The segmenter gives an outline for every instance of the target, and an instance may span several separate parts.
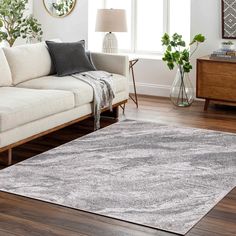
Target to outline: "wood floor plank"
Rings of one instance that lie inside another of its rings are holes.
[[[166,236],[170,236],[171,234],[140,226],[116,220],[109,218],[72,209],[31,199],[18,196],[11,194],[0,192],[0,227],[8,231],[10,226],[9,224],[10,220],[15,225],[23,231],[19,232],[26,236],[25,225],[29,225],[31,230],[38,231],[37,227],[44,230],[44,236],[50,228],[54,234],[58,231],[63,232],[63,235],[74,235],[74,231],[80,235],[89,235],[108,236],[115,235],[119,236],[123,235],[132,236],[151,236],[155,235]]]
[[[49,226],[45,224],[42,224],[38,222],[34,222],[29,220],[27,220],[21,217],[16,217],[3,214],[0,213],[0,227],[5,229],[5,231],[10,232],[15,232],[19,235],[30,236],[39,236],[43,235],[48,236],[62,236],[66,235],[71,236],[88,236],[85,234],[83,234],[69,230],[65,230],[60,227],[55,227],[51,225]]]

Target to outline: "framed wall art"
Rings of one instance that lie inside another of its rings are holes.
[[[222,38],[227,39],[236,39],[236,0],[222,0]]]
[[[64,17],[70,14],[73,10],[75,6],[77,0],[43,0],[43,1],[45,8],[50,15],[54,17]]]

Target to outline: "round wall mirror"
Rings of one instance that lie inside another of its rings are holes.
[[[76,3],[76,0],[43,0],[44,4],[45,7],[49,14],[55,17],[64,17],[70,14],[73,10]]]

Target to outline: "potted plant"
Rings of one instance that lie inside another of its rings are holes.
[[[32,16],[24,16],[28,2],[28,0],[0,0],[0,42],[5,41],[9,44],[11,48],[15,42],[17,38],[21,38],[26,39],[30,41],[34,38],[40,41],[43,33],[41,29],[41,26],[36,19]]]
[[[225,51],[233,51],[234,49],[234,43],[231,41],[225,41],[221,43],[222,47],[222,50]]]
[[[187,48],[184,40],[183,42],[182,35],[175,33],[171,38],[166,32],[162,38],[162,45],[166,47],[166,50],[164,54],[163,61],[166,62],[169,69],[172,70],[177,66],[178,70],[173,84],[171,90],[170,97],[173,104],[180,107],[185,107],[189,106],[193,103],[194,99],[195,92],[189,78],[189,72],[193,69],[190,61],[192,56],[196,51],[200,43],[205,42],[205,37],[201,34],[196,35],[192,41]],[[192,53],[190,51],[190,47],[195,44],[196,46]]]

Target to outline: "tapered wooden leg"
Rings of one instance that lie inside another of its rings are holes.
[[[112,112],[108,111],[107,111],[103,113],[102,112],[102,116],[109,117],[117,119],[119,118],[119,106],[115,107],[114,107]]]
[[[211,100],[207,99],[205,100],[204,111],[207,111],[208,109],[208,108],[210,101]]]
[[[12,165],[12,149],[9,149],[8,152],[8,166]]]
[[[119,117],[119,106],[115,107],[113,110],[114,118],[118,119]]]

